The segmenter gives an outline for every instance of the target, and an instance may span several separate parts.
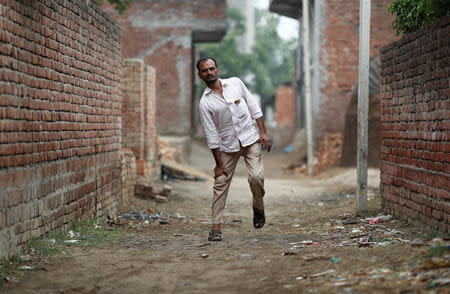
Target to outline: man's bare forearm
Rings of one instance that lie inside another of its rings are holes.
[[[220,149],[218,148],[214,148],[216,149],[211,149],[216,165],[217,166],[223,166],[223,164],[220,153]]]
[[[262,116],[257,119],[256,120],[258,127],[260,131],[260,139],[261,145],[262,147],[267,149],[267,152],[270,152],[271,148],[271,141],[269,137],[267,136],[263,118]]]
[[[260,134],[266,134],[266,130],[263,118],[262,116],[257,119],[256,120],[258,127],[260,131]]]

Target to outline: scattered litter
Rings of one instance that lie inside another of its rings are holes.
[[[241,253],[240,258],[249,258],[253,255],[249,254],[242,254]]]
[[[297,275],[296,280],[304,280],[305,278],[305,276],[298,276]]]
[[[336,271],[333,269],[329,269],[329,270],[322,272],[314,274],[308,277],[313,278],[322,276],[332,273],[333,273]]]
[[[111,226],[133,226],[140,229],[142,225],[149,225],[152,223],[157,223],[162,225],[169,224],[170,215],[164,212],[159,212],[151,208],[149,208],[141,212],[137,211],[133,211],[115,217],[111,217],[107,220],[107,224]]]
[[[76,239],[72,239],[70,240],[66,240],[65,243],[69,243],[74,244],[72,243],[77,243],[80,241]]]
[[[342,221],[342,224],[346,225],[357,224],[360,222],[358,219],[350,219]]]
[[[333,263],[335,263],[339,262],[339,258],[333,257],[331,257],[330,261]]]
[[[266,281],[269,279],[267,277],[263,277],[258,280],[260,281]]]
[[[56,241],[53,237],[52,239],[48,239],[48,242],[52,244],[55,244],[56,242]]]
[[[204,254],[201,255],[201,258],[208,258],[209,256],[209,255],[204,253]]]
[[[292,228],[297,228],[301,226],[298,224],[294,224],[296,225],[292,225]]]
[[[329,258],[329,256],[322,255],[316,254],[313,253],[313,254],[308,255],[303,257],[303,258],[305,261],[322,260],[328,260]]]
[[[25,270],[33,270],[34,268],[30,266],[24,265],[25,266],[21,266],[18,268]]]
[[[382,222],[382,220],[381,219],[377,217],[378,218],[375,218],[369,221],[370,224],[379,223],[377,222]]]
[[[432,281],[430,285],[430,287],[443,286],[444,286],[450,283],[450,279],[448,278],[439,278],[437,279]]]
[[[409,243],[409,244],[413,246],[422,246],[424,245],[424,241],[418,238],[417,238],[413,240]]]
[[[292,148],[293,148],[292,144],[290,144],[284,148],[284,152],[287,153],[291,153],[292,152]]]

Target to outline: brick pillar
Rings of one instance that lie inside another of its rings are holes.
[[[156,153],[156,89],[156,73],[155,69],[151,66],[146,66],[144,74],[144,139],[144,159],[149,167],[152,166],[155,159]]]
[[[144,62],[139,59],[123,59],[123,84],[124,82],[122,109],[122,148],[130,148],[133,152],[137,160],[144,158],[144,87]]]

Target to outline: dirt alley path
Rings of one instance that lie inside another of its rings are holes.
[[[412,246],[407,242],[418,238],[423,240],[427,232],[417,227],[408,226],[400,220],[389,220],[369,225],[370,219],[380,213],[379,172],[374,169],[369,170],[369,212],[363,216],[354,216],[355,200],[353,196],[356,176],[356,169],[333,168],[314,177],[302,175],[284,176],[280,168],[291,160],[285,153],[265,156],[266,176],[266,226],[260,230],[252,229],[251,196],[245,174],[245,168],[241,161],[232,184],[223,221],[223,242],[208,242],[207,237],[210,226],[209,216],[211,197],[211,182],[174,181],[169,203],[160,204],[149,200],[133,199],[130,206],[122,208],[122,212],[152,208],[170,214],[169,224],[152,223],[138,227],[132,226],[127,228],[128,235],[125,242],[106,248],[69,248],[73,259],[57,259],[43,271],[30,272],[22,282],[10,285],[4,289],[6,293],[372,293],[448,293],[448,289],[435,281],[450,278],[449,266],[423,269],[424,259],[420,258],[430,245]],[[199,146],[191,160],[197,168],[207,171],[212,168],[212,157],[207,150]],[[437,239],[428,242],[446,242]]]

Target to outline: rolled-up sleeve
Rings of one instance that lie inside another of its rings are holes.
[[[220,147],[220,138],[217,131],[216,127],[213,121],[212,113],[208,110],[206,105],[200,103],[199,108],[200,120],[205,133],[207,144],[209,149],[215,149]]]
[[[253,96],[249,91],[243,82],[239,79],[240,84],[242,89],[243,96],[246,101],[252,119],[255,120],[261,117],[262,116],[262,112],[256,100]]]

